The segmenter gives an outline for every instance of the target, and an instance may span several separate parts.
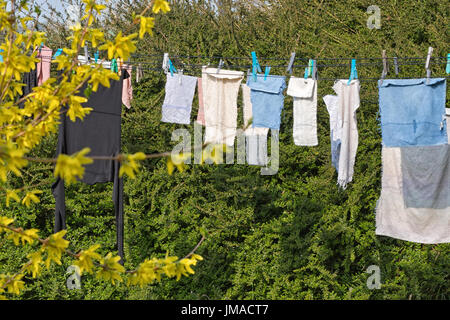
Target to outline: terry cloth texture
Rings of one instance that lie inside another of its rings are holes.
[[[245,73],[238,71],[220,69],[218,73],[216,68],[203,68],[202,73],[202,84],[205,122],[205,143],[226,144],[233,147],[236,134],[237,118],[237,101],[240,85]]]
[[[193,99],[197,82],[197,77],[195,77],[177,74],[172,75],[168,72],[165,88],[165,97],[162,108],[162,117],[161,121],[165,122],[181,124],[190,124],[190,118]]]
[[[314,146],[318,145],[317,130],[317,81],[312,79],[307,79],[294,77],[290,77],[287,94],[293,97],[293,116],[294,120],[293,131],[293,136],[295,145],[302,146]]]
[[[251,97],[253,117],[252,127],[259,127],[275,129],[279,130],[281,119],[281,113],[284,103],[284,98],[283,91],[286,87],[285,76],[268,76],[266,80],[264,79],[264,75],[257,75],[256,80],[252,76],[248,78],[247,83],[251,90]]]
[[[446,145],[415,147],[401,147],[401,164],[403,183],[403,194],[406,207],[443,209],[450,208],[450,145]]]
[[[403,189],[401,150],[400,148],[394,148],[382,147],[382,185],[381,194],[377,204],[376,213],[376,234],[408,241],[430,244],[450,242],[450,219],[449,208],[443,209],[419,208],[406,208],[404,204]]]
[[[251,94],[251,89],[246,84],[242,84],[243,96],[243,104],[244,106],[243,111],[246,141],[246,153],[247,163],[250,165],[256,165],[263,166],[267,165],[267,135],[270,128],[262,128],[252,127],[249,123],[253,116],[252,113],[252,105],[250,96]]]
[[[100,85],[97,92],[93,92],[83,107],[89,107],[94,109],[82,120],[78,119],[73,123],[63,112],[61,116],[61,122],[59,128],[58,142],[56,155],[63,154],[73,154],[88,146],[92,150],[87,156],[108,156],[113,157],[120,154],[121,136],[121,123],[122,91],[124,71],[122,71],[122,78],[118,81],[111,80],[109,89]],[[120,162],[111,160],[95,160],[92,164],[86,165],[84,177],[81,181],[90,185],[97,183],[114,182],[113,193],[113,198],[115,210],[117,234],[117,244],[119,255],[123,258],[123,203],[122,199],[123,189],[123,180],[119,178]],[[54,231],[57,232],[66,228],[66,215],[64,181],[58,178],[51,188],[56,202]],[[84,92],[84,86],[79,92]]]
[[[379,87],[379,101],[381,120],[382,137],[383,145],[389,147],[415,146],[438,145],[447,143],[447,125],[445,120],[446,86],[446,78],[436,78],[430,79],[428,84],[426,78],[421,79],[392,79],[384,80]]]

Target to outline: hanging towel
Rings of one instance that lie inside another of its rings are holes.
[[[376,206],[376,234],[408,241],[430,244],[450,242],[450,219],[449,208],[442,209],[420,208],[406,208],[403,195],[403,188],[401,150],[400,148],[394,148],[382,147],[382,185],[381,194]]]
[[[203,68],[202,73],[202,83],[205,124],[205,143],[211,143],[226,144],[233,147],[236,134],[237,118],[237,100],[239,89],[244,73],[239,71],[227,70],[221,69],[218,73],[216,68]]]
[[[123,68],[125,71],[125,76],[123,81],[122,102],[129,110],[131,107],[131,101],[133,96],[132,81],[132,66],[124,65],[123,64]]]
[[[284,102],[284,98],[283,91],[286,87],[285,76],[270,76],[265,80],[263,75],[257,75],[257,81],[254,80],[253,76],[248,78],[247,83],[251,90],[251,97],[253,117],[252,127],[260,127],[280,130],[281,114]]]
[[[120,154],[121,140],[121,100],[124,72],[123,70],[121,80],[117,81],[111,80],[110,87],[99,86],[97,92],[93,92],[83,107],[94,108],[82,121],[78,118],[74,123],[67,117],[65,112],[61,114],[61,122],[59,128],[58,142],[56,154],[73,154],[88,146],[92,150],[87,156],[116,156]],[[113,182],[113,197],[116,220],[116,237],[119,256],[123,259],[123,238],[124,228],[123,223],[124,219],[123,208],[123,179],[119,178],[120,162],[111,160],[94,160],[93,164],[85,165],[85,173],[81,181],[87,184],[92,185],[96,183]],[[58,232],[66,228],[66,214],[64,180],[58,178],[52,186],[52,191],[56,202],[54,231]],[[83,93],[86,85],[79,90]]]
[[[198,85],[197,83],[198,89],[198,95],[199,105],[197,118],[196,122],[204,126],[205,125],[204,108],[203,91],[202,78],[198,78]]]
[[[339,173],[339,155],[341,146],[342,126],[342,120],[339,111],[339,100],[337,96],[333,95],[328,95],[323,97],[325,103],[330,117],[330,129],[331,151],[331,158],[332,164]]]
[[[50,73],[52,54],[52,49],[46,46],[42,46],[40,53],[38,52],[37,56],[36,56],[39,60],[36,67],[38,86],[42,85],[42,83],[43,83],[50,78]]]
[[[336,127],[332,129],[332,140],[337,141],[332,147],[336,148],[332,152],[338,152],[338,165],[336,166],[338,173],[338,185],[345,189],[348,183],[353,180],[354,166],[358,144],[358,136],[356,115],[356,111],[359,107],[360,103],[360,85],[359,80],[352,80],[349,85],[347,79],[336,80],[333,89],[337,94],[336,98],[332,98],[328,97],[325,101],[329,109],[330,115],[330,127]],[[340,139],[340,146],[338,143]]]
[[[401,164],[403,183],[403,194],[406,207],[421,208],[430,208],[439,209],[450,208],[450,147],[447,143],[446,145],[415,147],[401,147]]]
[[[165,88],[165,97],[162,108],[162,117],[161,121],[165,122],[183,124],[190,124],[190,117],[193,99],[197,82],[197,77],[176,74],[172,75],[168,73]]]
[[[246,141],[246,153],[247,163],[250,165],[256,165],[263,166],[267,165],[268,158],[267,157],[267,135],[270,128],[264,128],[252,127],[249,123],[253,116],[252,114],[251,91],[250,87],[245,84],[242,84],[243,96],[243,111]]]
[[[287,94],[293,97],[293,107],[294,111],[293,116],[294,120],[293,131],[293,136],[295,145],[302,146],[314,146],[318,145],[317,130],[317,81],[312,79],[307,79],[294,77],[290,77]]]
[[[442,120],[445,114],[446,92],[446,78],[440,78],[429,79],[429,84],[426,78],[420,79],[385,79],[379,87],[379,102],[381,119],[382,139],[384,146],[392,147],[413,146],[439,145],[447,143],[447,124]]]

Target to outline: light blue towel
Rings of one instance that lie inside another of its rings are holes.
[[[385,79],[379,87],[379,102],[381,119],[382,139],[383,145],[387,147],[417,146],[438,145],[447,144],[447,125],[445,120],[446,82],[446,78],[435,78],[429,79],[428,85],[426,77],[421,79]]]
[[[246,84],[251,88],[251,96],[253,120],[252,127],[261,127],[275,129],[280,129],[281,113],[284,103],[284,98],[283,91],[286,87],[285,76],[268,76],[266,80],[264,80],[264,75],[257,75],[257,82],[250,76]]]

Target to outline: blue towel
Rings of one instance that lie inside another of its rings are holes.
[[[437,78],[429,79],[428,85],[426,77],[421,79],[385,79],[379,87],[379,102],[381,119],[382,139],[383,145],[387,147],[417,146],[438,145],[447,144],[447,125],[445,120],[446,84],[445,78]]]
[[[246,84],[251,88],[251,94],[252,112],[253,118],[252,127],[261,127],[275,129],[280,129],[281,113],[284,103],[284,96],[282,92],[286,87],[285,76],[268,76],[266,80],[264,80],[264,75],[257,75],[257,82],[250,76]]]

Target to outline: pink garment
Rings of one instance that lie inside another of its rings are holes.
[[[124,65],[123,64],[123,68],[125,68],[129,75],[128,77],[123,80],[122,101],[122,102],[129,110],[131,107],[131,102],[133,94],[132,85],[132,66]]]
[[[198,114],[196,122],[204,126],[205,126],[204,110],[203,95],[202,82],[202,78],[198,78],[198,89],[199,105]]]
[[[42,47],[39,53],[39,50],[38,53],[37,58],[41,60],[37,63],[37,74],[38,86],[42,85],[46,80],[50,78],[50,73],[52,54],[52,49],[46,46],[42,46]]]

